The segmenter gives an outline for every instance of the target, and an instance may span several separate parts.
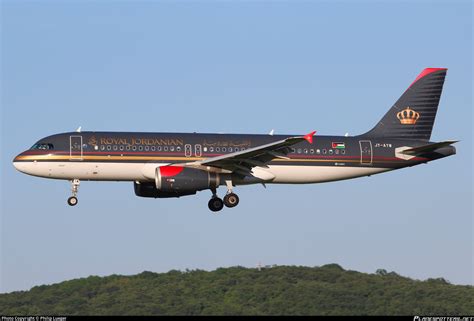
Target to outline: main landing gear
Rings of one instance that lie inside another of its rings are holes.
[[[239,197],[234,193],[232,191],[232,186],[231,184],[227,184],[228,190],[223,200],[217,196],[216,189],[211,190],[213,194],[208,204],[209,209],[214,212],[217,212],[223,209],[224,205],[229,208],[232,208],[238,205],[239,201]]]
[[[217,212],[223,209],[224,205],[224,202],[216,195],[217,196],[213,196],[208,203],[208,206],[211,211],[216,212]]]
[[[237,194],[230,192],[232,193],[228,193],[224,198],[224,201],[223,201],[226,207],[232,208],[238,205],[239,201],[239,196],[238,198]]]
[[[75,179],[71,181],[72,196],[68,198],[67,203],[71,206],[75,206],[78,202],[77,196],[78,190],[78,188],[80,184],[80,180],[79,179]]]

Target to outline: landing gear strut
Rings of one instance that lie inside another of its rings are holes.
[[[72,196],[68,198],[67,203],[71,206],[75,206],[78,202],[77,196],[78,190],[78,188],[80,184],[80,180],[79,179],[75,179],[71,181]]]

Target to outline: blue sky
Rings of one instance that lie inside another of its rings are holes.
[[[0,292],[8,292],[90,275],[133,274],[147,270],[159,272],[189,268],[212,269],[223,266],[267,264],[316,266],[336,262],[345,268],[372,273],[380,267],[418,280],[441,276],[456,284],[473,284],[472,7],[470,2],[240,2],[115,2],[3,1],[1,8],[1,265]],[[424,67],[449,67],[432,140],[459,139],[457,155],[425,165],[360,179],[325,184],[252,186],[237,188],[241,201],[237,208],[212,215],[206,206],[211,193],[201,192],[196,197],[156,200],[136,198],[131,183],[82,182],[77,207],[71,208],[65,203],[71,189],[68,182],[35,178],[16,172],[10,160],[42,137],[82,126],[83,130],[258,133],[302,134],[316,129],[319,134],[359,134],[373,127]]]

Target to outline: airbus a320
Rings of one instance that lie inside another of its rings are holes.
[[[433,161],[457,153],[452,140],[431,143],[430,139],[447,70],[443,68],[428,68],[424,69],[374,128],[364,134],[356,136],[314,136],[315,132],[304,135],[255,135],[233,134],[115,132],[84,132],[80,131],[57,134],[40,139],[30,148],[14,158],[13,163],[17,170],[27,174],[45,178],[68,180],[71,184],[72,194],[67,201],[72,207],[78,204],[78,189],[81,180],[94,181],[133,181],[135,194],[140,197],[161,198],[178,197],[195,194],[199,191],[210,190],[212,195],[207,207],[216,213],[225,207],[232,208],[238,205],[239,197],[234,192],[235,187],[250,184],[300,184],[330,182],[377,174]],[[217,196],[217,188],[224,185],[227,191],[223,199]]]

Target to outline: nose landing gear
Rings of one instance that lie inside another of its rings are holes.
[[[67,203],[71,206],[75,206],[78,202],[78,201],[77,197],[73,196],[72,196],[68,198]]]
[[[68,198],[67,203],[71,206],[75,206],[78,202],[77,196],[78,190],[78,188],[80,184],[80,180],[79,179],[75,179],[71,181],[72,196]]]

